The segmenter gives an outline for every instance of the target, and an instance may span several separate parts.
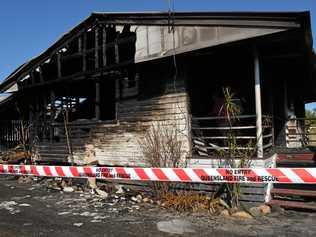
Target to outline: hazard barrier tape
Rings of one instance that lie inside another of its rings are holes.
[[[220,168],[140,168],[118,167],[102,167],[80,166],[50,166],[28,165],[14,165],[0,164],[0,174],[11,175],[27,175],[32,176],[55,177],[78,178],[86,178],[93,177],[98,179],[113,180],[155,181],[184,182],[210,183],[214,182],[219,183],[227,182],[234,183],[303,183],[316,184],[316,168],[244,168],[240,169]]]

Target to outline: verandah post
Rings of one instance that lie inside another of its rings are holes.
[[[95,116],[96,120],[100,120],[101,115],[100,106],[100,83],[101,82],[97,81],[95,83]],[[95,70],[98,70],[99,68],[99,33],[99,29],[97,26],[95,29]]]
[[[259,158],[263,158],[263,143],[262,124],[262,115],[261,96],[260,73],[260,64],[258,51],[256,47],[254,47],[254,67],[255,87],[255,97],[256,117],[256,128],[257,148],[257,157]]]

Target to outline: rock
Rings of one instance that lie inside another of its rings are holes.
[[[73,223],[73,225],[77,227],[80,227],[84,224],[82,223]]]
[[[18,201],[28,198],[31,198],[31,195],[27,195],[23,196],[17,197],[12,197],[11,200]]]
[[[86,211],[84,213],[83,211],[80,215],[80,216],[89,217],[93,217],[98,215],[98,213],[95,213],[91,212],[93,213]]]
[[[29,226],[33,225],[33,223],[23,223],[23,226]]]
[[[7,210],[12,214],[18,213],[16,209],[13,207],[16,206],[18,203],[14,201],[5,201],[1,203],[0,204],[0,210],[3,209]]]
[[[150,199],[146,197],[145,198],[144,197],[142,201],[145,203],[151,202],[150,201]]]
[[[141,209],[140,208],[139,206],[135,205],[134,205],[131,207],[137,210]]]
[[[93,219],[100,220],[108,218],[110,216],[94,216]]]
[[[91,187],[89,188],[93,189],[97,188],[96,182],[96,178],[92,177],[88,177],[87,179],[88,187]]]
[[[229,211],[226,209],[225,209],[220,212],[220,216],[229,217],[230,215]]]
[[[116,191],[117,189],[116,194],[123,194],[124,192],[122,185],[115,185],[115,186]]]
[[[74,188],[72,187],[64,187],[63,190],[65,192],[74,192]]]
[[[266,215],[271,213],[271,209],[270,206],[266,205],[262,205],[258,207],[263,215]]]
[[[142,195],[138,194],[136,197],[138,203],[142,202]]]
[[[27,184],[32,182],[33,181],[31,177],[29,176],[22,176],[18,178],[18,183],[21,184]]]
[[[102,198],[104,199],[108,198],[108,193],[102,190],[98,189],[95,190],[97,194],[98,195]]]
[[[189,222],[184,220],[174,219],[175,220],[165,221],[161,221],[157,223],[157,229],[160,231],[172,234],[177,234],[181,235],[185,233],[195,233],[195,231],[193,228],[192,224]]]
[[[66,212],[68,211],[64,212],[59,212],[58,215],[65,215],[70,214],[70,212]]]
[[[68,186],[65,180],[62,180],[61,182],[61,186],[64,188]]]
[[[109,211],[116,213],[118,212],[117,208],[111,208],[113,209],[109,209]]]
[[[138,199],[136,197],[132,196],[131,199],[131,201],[136,202],[137,202]]]
[[[62,190],[62,188],[57,186],[49,185],[46,187],[49,189],[60,191]],[[30,189],[29,188],[29,190],[30,190]]]
[[[253,217],[258,217],[262,215],[262,214],[259,208],[257,207],[251,207],[249,210],[249,211]]]
[[[244,211],[238,211],[234,213],[230,216],[243,219],[252,219],[253,217],[248,213]]]
[[[250,208],[249,211],[250,212],[252,216],[257,217],[264,215],[270,214],[271,212],[271,208],[269,206],[265,205],[261,205],[259,206]]]
[[[94,219],[89,222],[94,223],[100,223],[101,221],[102,220]]]

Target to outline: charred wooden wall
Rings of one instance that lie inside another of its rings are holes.
[[[186,157],[190,155],[189,123],[188,96],[185,86],[185,74],[174,77],[172,66],[169,61],[164,63],[155,63],[139,68],[136,82],[136,86],[128,88],[128,78],[123,76],[115,79],[116,83],[116,119],[112,121],[96,121],[90,120],[87,125],[85,120],[81,125],[79,120],[69,127],[70,141],[72,148],[75,163],[80,164],[88,164],[91,160],[91,151],[93,154],[92,160],[96,161],[101,165],[126,166],[148,166],[144,158],[140,144],[146,133],[151,127],[157,125],[176,130],[182,143],[181,155],[184,163]],[[66,141],[66,135],[59,135],[60,141],[54,144],[47,142],[41,142],[38,147],[40,159],[48,160],[50,158],[66,160],[70,161]],[[105,102],[101,107],[101,111],[105,111],[109,109]],[[58,130],[61,134],[62,125]],[[110,78],[103,78],[103,80],[110,80]],[[106,91],[101,91],[101,95]]]
[[[185,87],[185,81],[184,76],[175,79],[172,75],[172,70],[167,65],[162,63],[162,64],[142,67],[135,87],[128,88],[128,81],[123,78],[120,83],[122,88],[121,92],[117,88],[117,125],[103,125],[97,126],[91,134],[92,138],[91,142],[95,148],[95,156],[99,163],[105,165],[140,166],[146,165],[146,161],[143,156],[142,150],[140,144],[142,140],[151,126],[165,126],[169,129],[176,129],[182,142],[182,147],[183,159],[190,154],[188,96]]]

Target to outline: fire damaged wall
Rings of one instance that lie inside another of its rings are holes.
[[[137,80],[137,85],[133,88],[128,88],[128,80],[121,82],[124,88],[121,92],[117,91],[117,96],[119,100],[117,104],[117,124],[100,125],[95,127],[91,135],[92,137],[91,142],[95,149],[95,157],[99,164],[107,165],[142,166],[148,165],[142,151],[141,145],[144,137],[150,128],[157,125],[166,127],[169,129],[175,129],[179,134],[179,139],[182,143],[181,151],[183,160],[188,156],[190,152],[188,110],[188,97],[185,89],[184,78],[180,78],[174,79],[167,69],[165,74],[160,70],[165,64],[145,66],[140,70],[146,69],[145,71],[141,71]]]

